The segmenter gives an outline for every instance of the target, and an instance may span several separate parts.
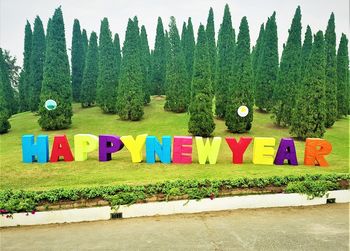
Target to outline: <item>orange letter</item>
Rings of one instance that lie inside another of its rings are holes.
[[[328,166],[328,162],[325,160],[324,156],[330,154],[332,150],[332,145],[327,141],[323,139],[315,138],[307,138],[306,141],[305,146],[304,161],[304,165],[313,165],[324,166]]]

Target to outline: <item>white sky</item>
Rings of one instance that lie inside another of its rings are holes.
[[[282,45],[286,40],[293,15],[297,6],[301,5],[302,16],[303,34],[308,23],[311,27],[314,34],[319,29],[325,31],[331,11],[335,12],[337,39],[338,44],[342,32],[349,36],[349,0],[191,0],[88,0],[0,0],[0,47],[8,50],[18,58],[18,63],[22,65],[24,28],[27,18],[32,25],[37,14],[41,16],[46,30],[47,19],[53,15],[54,9],[61,5],[65,23],[67,47],[71,48],[71,41],[72,27],[74,18],[78,18],[82,28],[86,29],[88,34],[92,31],[99,32],[100,21],[104,17],[108,17],[112,33],[118,32],[123,43],[128,18],[137,15],[140,23],[146,25],[150,47],[153,48],[157,21],[157,17],[161,15],[165,27],[168,28],[169,17],[172,15],[176,17],[178,27],[181,33],[182,23],[191,15],[196,35],[199,23],[206,24],[209,8],[213,6],[215,19],[216,35],[221,22],[225,3],[229,4],[233,21],[233,25],[237,32],[240,20],[243,16],[247,16],[249,24],[252,44],[255,44],[261,23],[266,22],[267,18],[275,11],[277,12],[277,21],[279,41],[279,50],[281,54]]]

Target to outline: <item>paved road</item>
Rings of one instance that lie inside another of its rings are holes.
[[[10,250],[154,250],[309,250],[349,250],[349,204],[332,204],[328,205],[310,207],[239,210],[200,214],[167,216],[82,223],[28,227],[21,227],[1,229],[1,251]]]

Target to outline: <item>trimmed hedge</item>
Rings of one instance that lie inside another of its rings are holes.
[[[323,196],[327,191],[340,189],[340,181],[345,180],[349,182],[350,178],[350,174],[328,174],[324,175],[318,174],[314,175],[292,176],[277,176],[262,178],[241,178],[221,180],[180,180],[144,185],[124,185],[75,188],[61,188],[43,191],[30,191],[6,189],[0,191],[0,213],[31,212],[40,204],[49,203],[56,203],[62,201],[75,201],[80,200],[103,199],[108,201],[112,207],[117,207],[120,205],[129,205],[157,195],[163,195],[167,198],[170,196],[185,196],[189,199],[194,199],[211,198],[216,197],[223,191],[238,189],[244,189],[275,187],[285,187],[284,192],[289,193],[298,193],[307,194],[310,198]]]

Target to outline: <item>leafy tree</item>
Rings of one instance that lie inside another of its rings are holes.
[[[214,117],[212,111],[212,102],[211,98],[203,93],[198,93],[195,97],[193,101],[190,106],[190,117],[188,125],[188,131],[193,135],[205,137],[210,137],[215,129]]]
[[[170,17],[169,31],[170,49],[167,61],[166,84],[167,87],[166,92],[166,100],[165,104],[164,109],[178,113],[187,111],[188,105],[189,103],[190,91],[187,84],[188,78],[186,67],[185,59],[181,45],[180,38],[176,24],[175,17]]]
[[[152,74],[153,72],[152,80],[153,90],[153,94],[160,95],[165,94],[165,89],[166,67],[166,48],[164,30],[162,20],[159,16],[157,26],[155,43],[153,61],[153,69]]]
[[[27,21],[25,28],[24,48],[23,59],[23,66],[22,71],[20,75],[19,92],[19,101],[20,111],[28,111],[30,108],[30,90],[32,85],[31,80],[31,64],[32,42],[32,32],[30,23]]]
[[[297,109],[294,109],[291,124],[290,133],[298,138],[305,139],[309,137],[314,138],[323,137],[325,130],[325,104],[326,100],[325,91],[325,64],[324,43],[323,32],[319,30],[315,36],[310,57],[306,67],[307,67],[303,81],[303,84],[298,94],[296,104]]]
[[[212,8],[210,8],[207,20],[206,28],[207,44],[208,49],[209,53],[210,66],[211,74],[211,80],[213,86],[215,83],[216,66],[217,56],[217,51],[215,37],[214,15]]]
[[[234,48],[235,46],[234,37],[234,31],[232,27],[231,15],[230,12],[229,7],[226,3],[225,7],[223,21],[220,27],[218,39],[218,56],[216,81],[216,92],[215,96],[216,114],[218,118],[224,118],[227,104],[228,95],[227,95],[229,88],[233,81]]]
[[[253,81],[251,60],[250,53],[250,39],[248,23],[246,17],[243,17],[241,21],[237,41],[237,47],[235,51],[234,73],[234,77],[229,87],[229,89],[225,117],[225,123],[229,131],[240,133],[248,131],[251,129],[253,118],[253,108],[254,104],[253,89]],[[250,110],[246,117],[240,117],[237,112],[238,108],[244,105]]]
[[[270,111],[273,106],[272,100],[271,98],[273,91],[274,86],[277,78],[278,70],[278,48],[277,27],[275,17],[276,13],[274,12],[272,16],[268,20],[266,24],[266,29],[264,33],[264,41],[261,53],[261,57],[258,65],[256,77],[255,102],[256,106],[261,110]]]
[[[337,85],[336,54],[336,42],[335,25],[334,14],[332,13],[328,22],[328,25],[325,34],[325,42],[326,64],[326,119],[325,124],[326,128],[330,128],[335,122],[337,118]]]
[[[16,65],[16,58],[11,56],[9,52],[9,51],[4,50],[3,52],[1,48],[0,48],[3,60],[4,60],[4,65],[0,67],[6,67],[2,70],[4,73],[3,78],[5,78],[1,81],[3,81],[4,85],[0,85],[1,90],[4,94],[4,104],[6,104],[6,109],[9,114],[10,115],[15,114],[18,110],[18,102],[15,97],[16,94],[18,94],[15,89],[16,87],[16,83],[18,83],[18,74],[20,67]]]
[[[121,68],[121,72],[120,83],[118,87],[118,101],[117,99],[118,114],[122,120],[130,120],[135,121],[141,119],[144,113],[143,108],[144,97],[143,86],[143,74],[141,65],[140,48],[140,41],[138,24],[136,18],[133,20],[129,19],[126,32],[125,39],[123,47],[123,58]]]
[[[288,126],[291,122],[292,110],[295,106],[296,95],[297,91],[298,84],[301,78],[301,11],[299,5],[294,15],[288,37],[287,42],[282,53],[279,72],[277,82],[274,89],[273,96],[274,105],[273,112],[273,117],[277,125],[282,126]]]
[[[45,58],[45,50],[46,46],[44,28],[41,20],[39,16],[37,16],[34,23],[34,26],[32,42],[31,67],[32,65],[31,73],[31,77],[32,87],[30,91],[30,107],[31,111],[35,112],[39,110],[40,94],[42,86],[43,76],[43,69]]]
[[[80,98],[81,100],[81,104],[83,108],[87,107],[91,107],[95,102],[96,98],[96,90],[98,74],[98,53],[97,36],[95,32],[91,32],[90,39],[86,57],[85,67],[83,77],[81,92]]]
[[[83,77],[84,57],[84,47],[82,37],[79,20],[75,19],[74,18],[73,31],[72,41],[71,56],[72,78],[73,100],[78,103],[80,99],[81,85]]]
[[[191,95],[191,102],[189,110],[190,112],[190,117],[188,125],[189,132],[194,135],[208,137],[211,135],[215,128],[214,119],[212,109],[212,100],[211,77],[210,65],[206,34],[204,26],[200,24],[198,32],[197,43],[195,50],[195,58],[193,72]]]
[[[39,113],[40,117],[38,121],[42,129],[47,130],[55,130],[68,128],[71,124],[71,118],[73,114],[72,109],[72,89],[70,81],[70,73],[68,55],[67,56],[65,33],[63,17],[61,8],[60,7],[55,10],[53,17],[49,23],[46,45],[46,50],[43,77],[42,88],[40,98]],[[50,111],[44,108],[44,104],[48,99],[52,99],[56,101],[57,105],[56,109]]]
[[[117,75],[118,80],[120,76],[121,59],[122,61],[121,56],[121,54],[120,41],[118,33],[117,32],[114,36],[114,41],[113,39],[114,46],[116,53],[116,63]]]
[[[113,114],[117,113],[116,105],[117,95],[117,86],[118,82],[117,77],[116,61],[115,48],[112,41],[111,32],[109,26],[108,19],[104,18],[101,23],[99,41],[99,67],[97,85],[97,103],[101,108],[103,112]]]
[[[11,88],[11,85],[9,77],[9,72],[6,63],[5,59],[4,54],[1,48],[0,49],[0,89],[0,134],[7,133],[11,126],[8,120],[11,114],[10,109],[11,109],[10,105],[6,96]]]
[[[146,104],[150,103],[150,75],[150,54],[148,41],[147,37],[147,33],[144,25],[141,26],[140,38],[140,42],[141,46],[140,50],[141,56],[141,65],[143,76],[143,91],[145,95],[144,100],[144,104]]]
[[[306,67],[308,63],[310,56],[312,48],[312,32],[310,27],[308,24],[306,31],[304,41],[302,48],[301,57],[301,80],[303,80],[305,76],[306,71]]]
[[[253,46],[252,55],[252,67],[253,71],[254,83],[256,82],[257,78],[257,74],[258,66],[261,62],[261,56],[263,48],[264,39],[264,35],[265,29],[264,24],[261,24],[258,38],[254,47]]]
[[[349,113],[349,59],[348,44],[348,40],[345,34],[342,34],[339,45],[338,49],[337,58],[337,90],[338,112],[338,117],[347,116]]]

